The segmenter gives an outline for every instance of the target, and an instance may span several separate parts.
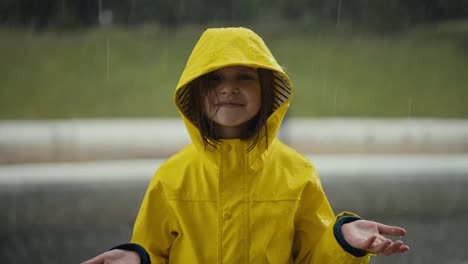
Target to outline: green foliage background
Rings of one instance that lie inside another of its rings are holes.
[[[291,110],[291,116],[402,117],[435,117],[468,118],[468,21],[456,21],[412,27],[398,32],[384,34],[359,29],[348,24],[331,25],[287,23],[278,21],[264,24],[246,24],[263,37],[277,59],[292,77],[296,89]],[[205,25],[187,25],[174,28],[149,24],[68,31],[48,30],[40,33],[27,29],[13,29],[5,27],[0,31],[0,119],[39,119],[117,117],[173,117],[178,115],[172,101],[172,93],[191,51],[199,36],[207,26],[224,26],[228,23],[214,24]]]

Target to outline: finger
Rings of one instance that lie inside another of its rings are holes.
[[[388,246],[385,248],[384,248],[382,253],[387,256],[392,254],[398,251],[403,244],[403,242],[399,240],[392,243]]]
[[[378,253],[383,253],[384,249],[388,247],[392,242],[392,241],[388,239],[385,239],[380,241],[378,240],[373,244],[370,250],[375,253],[380,254]]]
[[[406,252],[410,250],[410,247],[406,245],[402,245],[396,252],[397,253],[402,253]]]
[[[382,224],[379,224],[378,226],[378,230],[380,234],[395,236],[403,236],[406,234],[406,230],[403,228],[394,226],[390,226]]]
[[[384,239],[378,247],[377,246],[376,252],[379,253],[383,253],[384,250],[392,244],[392,241],[389,239],[385,239],[385,241]]]
[[[81,263],[82,264],[99,264],[103,263],[102,259],[102,255],[99,255],[95,257],[86,261]]]
[[[364,249],[368,250],[371,249],[373,244],[376,243],[377,238],[378,237],[374,235],[372,236],[366,241],[364,245]]]

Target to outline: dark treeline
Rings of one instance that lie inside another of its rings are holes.
[[[416,23],[433,22],[450,19],[468,18],[468,0],[317,0],[149,0],[0,0],[0,24],[34,27],[39,30],[50,27],[67,28],[88,27],[98,24],[100,11],[108,10],[112,11],[113,23],[120,24],[137,24],[150,22],[173,27],[187,23],[234,22],[244,22],[273,19],[284,19],[292,21],[307,21],[314,20],[324,22],[338,23],[342,21],[372,28],[386,30],[404,27]]]

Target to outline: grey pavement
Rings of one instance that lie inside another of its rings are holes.
[[[103,182],[96,181],[71,184],[55,183],[33,185],[0,185],[0,235],[2,239],[0,243],[0,255],[1,263],[58,263],[78,263],[108,249],[112,246],[130,240],[132,226],[147,184],[147,180]],[[332,205],[336,212],[346,210],[355,212],[368,219],[405,227],[409,233],[403,240],[411,246],[411,251],[405,255],[374,258],[373,263],[395,264],[436,263],[465,264],[468,260],[468,253],[465,249],[468,242],[467,230],[468,212],[466,205],[466,183],[448,182],[439,186],[433,182],[414,184],[393,182],[389,183],[376,181],[353,181],[336,182],[323,175],[323,185]]]
[[[12,165],[0,166],[0,237],[0,263],[78,263],[108,249],[115,244],[126,242],[130,239],[132,226],[148,182],[162,160],[128,160],[122,161]],[[468,253],[465,249],[467,243],[468,199],[468,154],[453,154],[449,155],[310,155],[321,177],[325,191],[335,212],[346,210],[355,212],[368,219],[405,227],[409,233],[403,240],[411,246],[411,251],[404,255],[374,258],[371,263],[396,264],[433,263],[468,264]]]

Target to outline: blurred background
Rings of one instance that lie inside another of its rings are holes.
[[[344,1],[340,0],[225,0],[221,1],[157,0],[0,0],[0,238],[0,263],[78,263],[131,238],[132,226],[147,185],[154,172],[165,159],[187,144],[189,140],[172,100],[172,93],[192,49],[201,33],[208,27],[240,26],[249,27],[262,36],[276,58],[292,78],[295,90],[291,108],[280,132],[281,139],[311,159],[316,166],[329,199],[335,211],[353,211],[368,219],[405,227],[409,233],[404,239],[412,248],[404,255],[373,258],[372,263],[430,263],[467,264],[468,175],[468,0],[373,0]]]

